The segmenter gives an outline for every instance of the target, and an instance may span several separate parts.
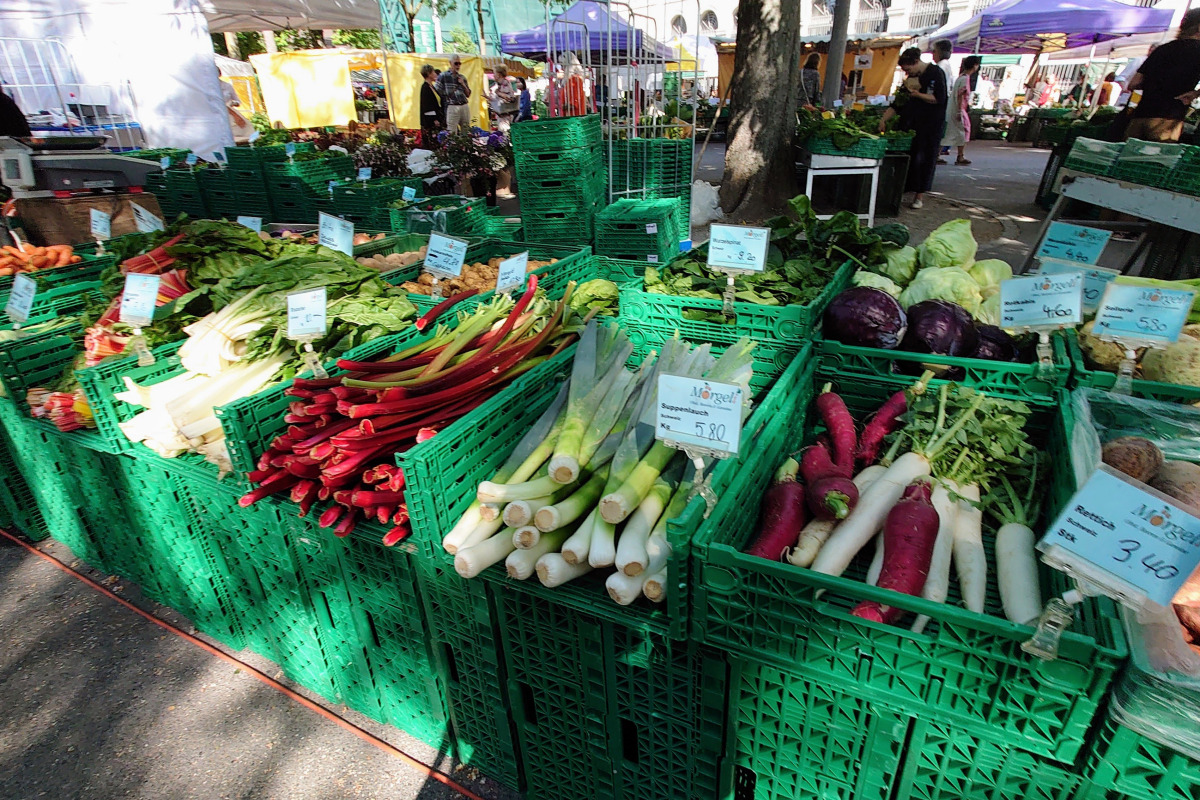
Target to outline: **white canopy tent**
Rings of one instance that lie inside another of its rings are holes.
[[[199,0],[198,4],[207,18],[210,31],[215,33],[291,29],[378,29],[382,25],[378,0]]]

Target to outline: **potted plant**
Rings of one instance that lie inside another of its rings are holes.
[[[479,135],[472,130],[462,129],[445,136],[442,146],[434,155],[440,168],[450,171],[460,179],[463,195],[485,197],[489,206],[495,205],[496,173],[509,163],[506,159],[507,138],[501,134]],[[492,142],[495,136],[499,136],[499,141]]]

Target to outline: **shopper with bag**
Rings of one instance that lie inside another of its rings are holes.
[[[514,116],[519,109],[518,98],[512,87],[508,76],[507,69],[504,65],[499,65],[494,70],[493,74],[495,82],[489,98],[489,105],[497,120],[496,128],[503,132],[507,132],[511,126]]]
[[[1183,130],[1183,121],[1191,105],[1200,95],[1197,85],[1200,81],[1200,9],[1192,9],[1183,15],[1177,39],[1155,48],[1129,82],[1129,91],[1141,90],[1142,97],[1133,111],[1124,138],[1161,142],[1178,142]]]

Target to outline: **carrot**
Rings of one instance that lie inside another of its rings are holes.
[[[800,464],[790,457],[778,470],[773,483],[764,494],[757,535],[747,550],[747,554],[776,561],[780,559],[785,550],[795,542],[806,521],[803,486],[795,480]]]
[[[877,586],[914,596],[921,593],[928,575],[934,544],[939,530],[939,517],[931,501],[931,486],[926,482],[918,482],[907,486],[901,499],[888,513],[884,528],[884,560]],[[876,622],[893,623],[903,614],[903,609],[883,605],[876,601],[862,601],[851,611],[852,615]]]
[[[832,456],[846,479],[852,477],[857,446],[856,426],[842,398],[831,390],[831,384],[826,384],[816,400],[816,407],[828,431],[832,441]]]
[[[26,254],[17,248],[6,244],[3,248],[3,252],[7,253],[23,261],[26,260]]]

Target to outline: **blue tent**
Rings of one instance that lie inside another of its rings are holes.
[[[588,51],[598,56],[608,51],[636,60],[639,55],[668,59],[673,57],[672,51],[643,32],[620,19],[606,4],[589,0],[580,0],[550,22],[551,48],[558,53]],[[501,35],[501,52],[536,60],[547,60],[547,24],[542,24],[526,30]]]

